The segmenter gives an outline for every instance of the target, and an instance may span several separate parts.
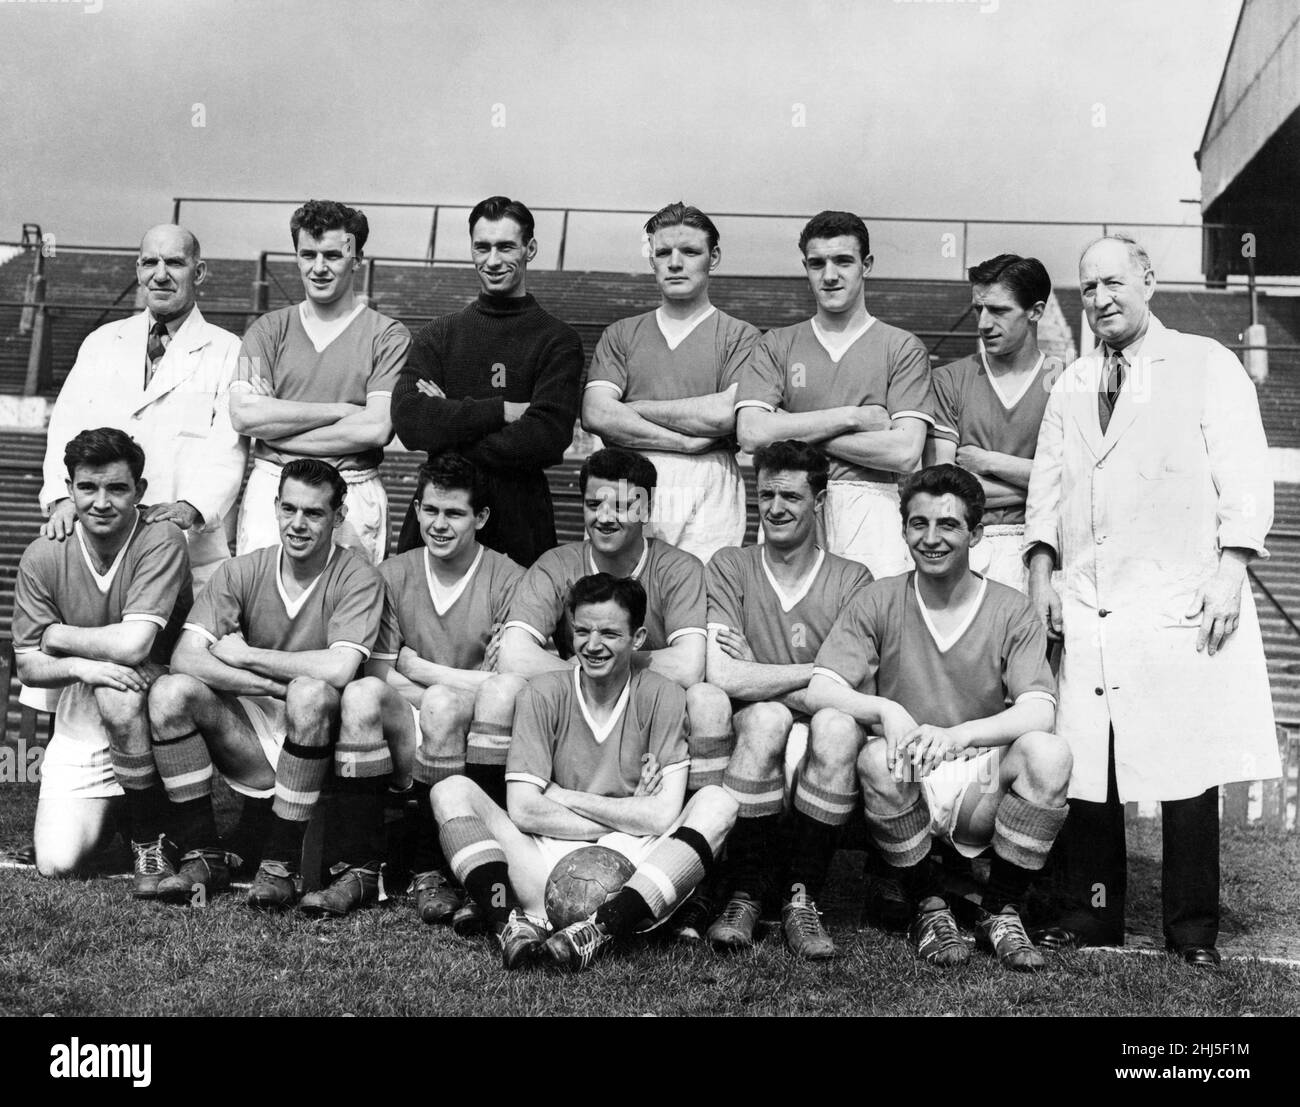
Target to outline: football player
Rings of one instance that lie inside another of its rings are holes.
[[[600,573],[580,578],[569,591],[565,607],[579,666],[536,675],[520,697],[507,764],[508,804],[504,811],[467,777],[450,777],[433,787],[432,801],[445,853],[458,877],[498,934],[505,968],[514,969],[545,959],[572,970],[584,968],[615,935],[643,930],[664,920],[707,874],[736,816],[736,803],[720,787],[705,787],[684,805],[689,758],[685,740],[685,694],[677,684],[633,660],[646,639],[646,592],[636,580]],[[548,936],[543,898],[549,874],[562,857],[592,841],[619,851],[637,867],[630,880],[593,915]]]
[[[831,460],[824,514],[827,551],[864,563],[876,579],[906,571],[911,562],[897,528],[898,475],[910,473],[921,460],[928,425],[933,422],[928,350],[915,336],[872,317],[864,302],[864,283],[873,263],[867,227],[855,214],[825,210],[807,223],[798,239],[804,267],[817,302],[816,315],[806,322],[771,330],[759,341],[741,375],[736,398],[737,434],[741,447],[750,452],[780,439],[799,439],[819,446]]]
[[[1039,260],[1004,253],[969,269],[973,305],[981,344],[977,353],[933,371],[935,419],[928,448],[935,463],[956,463],[977,476],[986,496],[982,541],[972,548],[972,568],[992,579],[1027,592],[1027,572],[1022,553],[1029,474],[1053,377],[1045,368],[1045,357],[1038,349],[1037,330],[1051,292],[1050,278]]]
[[[929,858],[932,837],[945,837],[962,856],[975,857],[992,845],[990,877],[980,896],[978,936],[1009,970],[1033,971],[1044,961],[1025,933],[1018,911],[1030,883],[1043,865],[1066,816],[1071,757],[1067,743],[1053,733],[1056,683],[1047,664],[1045,631],[1024,594],[971,572],[970,549],[980,542],[984,492],[975,476],[953,465],[929,467],[909,478],[902,491],[903,529],[916,566],[913,572],[870,584],[843,612],[819,650],[807,695],[812,707],[884,731],[866,742],[858,762],[867,820],[874,841],[917,910],[909,937],[920,958],[939,967],[964,963],[970,956]]]
[[[760,449],[754,457],[763,545],[720,550],[708,564],[708,678],[733,699],[736,746],[725,769],[724,786],[740,807],[721,877],[731,896],[707,936],[716,946],[750,946],[765,898],[779,891],[783,929],[789,947],[799,956],[825,960],[835,949],[816,907],[839,836],[857,805],[856,760],[860,746],[856,726],[845,716],[818,714],[809,734],[810,709],[805,695],[818,651],[837,616],[872,578],[861,564],[826,552],[817,541],[817,513],[825,499],[828,465],[824,454],[806,442],[780,441]],[[800,766],[789,820],[784,819],[787,759]]]
[[[478,544],[477,536],[490,516],[487,484],[476,467],[460,454],[446,453],[434,456],[418,473],[415,501],[423,545],[382,563],[379,570],[385,584],[384,618],[366,676],[345,688],[342,704],[342,737],[381,730],[397,765],[389,791],[399,799],[408,788],[417,818],[413,885],[419,917],[428,924],[452,919],[464,899],[447,879],[428,800],[430,787],[446,777],[466,773],[492,794],[495,772],[476,758],[483,745],[472,736],[510,727],[516,695],[526,683],[520,678],[499,677],[484,691],[495,664],[500,631],[523,569],[505,555]],[[467,734],[472,745],[467,765]]]
[[[119,428],[100,428],[80,433],[65,446],[66,489],[75,513],[70,537],[61,543],[39,538],[26,549],[19,566],[14,595],[13,641],[18,677],[29,687],[60,689],[53,734],[44,756],[35,826],[36,865],[44,876],[76,874],[109,831],[114,799],[124,794],[135,865],[134,895],[149,899],[176,855],[163,833],[168,806],[154,765],[145,706],[147,691],[165,663],[192,602],[190,567],[184,532],[169,520],[144,525],[145,455],[140,446]]]
[[[333,757],[340,793],[379,801],[392,764],[380,735],[354,735],[355,747],[337,739],[341,693],[374,648],[382,612],[384,584],[366,558],[333,543],[344,522],[346,483],[337,470],[318,459],[297,459],[285,465],[275,503],[282,543],[223,562],[195,604],[171,659],[171,673],[155,682],[149,697],[154,756],[172,805],[169,834],[185,850],[179,870],[159,883],[158,896],[171,901],[193,902],[199,887],[204,898],[229,886],[229,855],[219,844],[211,800],[213,765],[244,798],[244,816],[269,814],[269,827],[247,903],[256,908],[280,908],[297,902],[303,888],[299,865],[303,839]],[[377,898],[381,841],[339,844],[342,856],[366,855],[364,862],[336,875],[361,902]],[[361,836],[374,825],[360,822],[354,829]]]
[[[661,293],[661,303],[654,311],[618,320],[604,331],[594,353],[584,388],[582,414],[584,428],[600,436],[604,444],[638,450],[653,462],[658,474],[658,488],[648,533],[706,561],[721,547],[741,544],[745,531],[745,490],[735,459],[734,408],[737,375],[760,334],[754,326],[717,310],[709,301],[709,278],[721,261],[718,230],[709,216],[679,202],[665,206],[645,223],[650,264]]]

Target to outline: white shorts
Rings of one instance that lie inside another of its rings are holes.
[[[1024,536],[1025,528],[1023,524],[999,524],[984,527],[982,540],[970,550],[970,568],[987,578],[1014,588],[1024,594],[1028,594],[1028,571],[1023,559]]]
[[[658,476],[651,517],[646,533],[690,553],[706,563],[720,548],[742,545],[746,524],[745,487],[735,458],[729,451],[720,450],[702,455],[690,455],[661,451],[641,451],[655,466]]]
[[[60,689],[52,738],[46,748],[41,767],[40,798],[107,798],[124,795],[113,768],[108,735],[104,729],[92,687],[81,682]]]
[[[865,564],[877,580],[909,571],[913,566],[910,552],[903,537],[898,486],[894,484],[859,481],[831,481],[828,485],[823,516],[826,547],[831,553]]]
[[[345,501],[347,512],[345,520],[335,533],[335,544],[356,550],[374,564],[379,564],[386,554],[388,545],[388,496],[375,469],[362,471],[346,471],[341,473],[348,485]],[[237,554],[242,555],[265,547],[280,545],[280,534],[274,506],[279,487],[280,467],[261,459],[255,459],[239,509],[236,548]]]
[[[264,755],[273,770],[277,769],[279,757],[287,734],[285,702],[270,696],[236,696],[258,740]],[[256,789],[227,776],[226,781],[233,791],[245,796],[255,798],[265,798],[274,795],[274,787],[267,789]]]
[[[970,788],[985,786],[997,788],[1001,749],[987,749],[972,759],[945,762],[923,779],[922,784],[930,814],[932,835],[946,840],[964,857],[977,857],[989,843],[972,845],[954,840],[954,835],[964,800]]]
[[[638,865],[661,840],[662,836],[637,836],[621,832],[613,831],[594,841],[569,840],[537,835],[527,835],[537,848],[541,860],[546,867],[548,876],[562,859],[577,850],[590,846],[597,845],[612,849],[626,857],[634,866]]]
[[[785,801],[787,809],[791,806],[797,773],[805,758],[809,742],[809,723],[802,721],[795,721],[787,739],[784,762],[785,788],[786,792]]]

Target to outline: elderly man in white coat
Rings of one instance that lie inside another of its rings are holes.
[[[41,531],[50,540],[64,541],[72,532],[75,513],[65,487],[64,445],[84,429],[107,426],[128,432],[146,452],[146,522],[172,521],[186,532],[196,592],[229,553],[224,524],[239,491],[247,459],[247,440],[233,431],[228,414],[228,390],[237,373],[240,338],[206,321],[196,305],[197,288],[207,275],[196,236],[180,226],[165,224],[149,229],[142,240],[135,273],[144,294],[146,311],[100,327],[85,339],[51,412],[40,499],[48,518]]]
[[[1054,639],[1064,637],[1057,728],[1072,747],[1071,813],[1059,843],[1065,874],[1067,913],[1036,937],[1046,946],[1123,943],[1126,872],[1123,802],[1157,800],[1162,804],[1164,936],[1168,950],[1195,966],[1216,966],[1219,911],[1219,784],[1276,777],[1280,772],[1266,662],[1246,568],[1252,558],[1263,557],[1274,501],[1268,452],[1253,386],[1236,356],[1211,339],[1169,330],[1148,310],[1156,279],[1142,246],[1124,236],[1108,236],[1089,245],[1080,262],[1080,287],[1089,324],[1101,343],[1095,353],[1078,359],[1055,383],[1043,420],[1029,486],[1026,535],[1031,597]],[[1064,575],[1059,595],[1049,575],[1058,564]]]

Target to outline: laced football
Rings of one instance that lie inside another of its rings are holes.
[[[557,931],[588,918],[630,878],[635,868],[630,860],[617,851],[597,845],[581,848],[565,856],[553,869],[548,879],[545,892],[545,907],[552,926]]]

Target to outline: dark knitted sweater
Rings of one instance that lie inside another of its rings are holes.
[[[531,295],[509,300],[482,295],[460,312],[437,318],[416,333],[392,398],[392,419],[397,436],[407,448],[435,453],[456,449],[476,464],[488,479],[492,494],[492,514],[479,540],[526,566],[556,543],[553,514],[544,469],[561,461],[571,440],[578,409],[584,350],[576,330],[542,310]],[[411,506],[398,547],[403,551],[421,544]],[[530,404],[523,417],[508,425],[503,417],[505,401]],[[424,396],[415,385],[420,378],[431,380],[447,398]]]

